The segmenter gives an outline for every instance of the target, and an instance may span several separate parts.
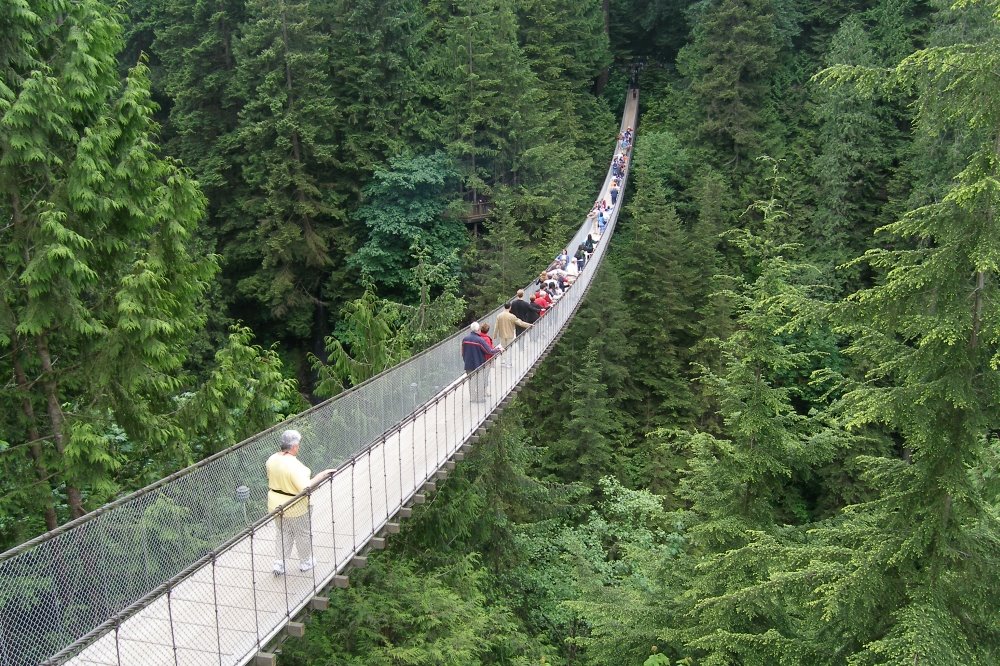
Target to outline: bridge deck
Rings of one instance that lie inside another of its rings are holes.
[[[81,652],[71,663],[113,665],[138,663],[154,666],[181,664],[238,663],[259,649],[258,634],[280,626],[352,559],[359,549],[404,504],[403,489],[419,489],[462,444],[474,425],[486,418],[493,404],[470,402],[467,384],[443,398],[434,410],[421,414],[355,463],[351,474],[339,475],[312,494],[311,526],[315,568],[304,574],[297,569],[297,559],[288,563],[286,576],[273,576],[277,530],[271,520],[217,556],[214,562],[202,567],[120,626]],[[490,394],[499,396],[513,380],[514,367],[497,367],[489,373]]]

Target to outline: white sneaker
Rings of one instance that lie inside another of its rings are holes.
[[[280,576],[285,574],[285,569],[284,564],[280,561],[275,561],[273,566],[272,571],[275,576]]]
[[[312,570],[315,565],[315,559],[311,557],[307,559],[302,561],[301,560],[299,567],[300,571],[305,572]]]

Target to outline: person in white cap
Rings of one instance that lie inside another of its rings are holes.
[[[328,469],[312,477],[310,469],[297,459],[302,437],[301,433],[296,430],[285,430],[280,437],[280,450],[269,457],[265,465],[268,482],[268,511],[272,512],[308,488],[317,484],[332,474],[336,470]],[[304,572],[312,569],[316,565],[312,554],[309,497],[302,497],[285,506],[276,519],[276,557],[273,569],[274,575],[284,575],[286,562],[291,556],[293,547],[297,549],[300,560],[299,570]]]

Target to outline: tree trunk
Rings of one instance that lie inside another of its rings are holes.
[[[48,475],[43,462],[41,446],[41,438],[37,428],[30,396],[29,385],[19,358],[19,341],[15,335],[14,365],[17,384],[24,394],[22,407],[28,422],[29,450],[39,479],[49,487],[47,480]],[[12,223],[15,228],[22,226],[24,222],[22,208],[18,192],[15,190],[12,194]],[[58,522],[50,495],[45,509],[46,523],[49,529],[57,528]],[[46,351],[43,357],[43,367],[47,382],[51,381],[54,389],[54,381],[50,374],[51,364],[47,348],[42,337],[39,341],[40,349],[43,345]],[[52,427],[57,449],[61,457],[63,444],[61,430],[52,421]],[[46,390],[50,412],[53,400],[49,393],[49,386],[46,382]],[[75,492],[78,500],[80,499],[78,490],[68,485],[67,489]],[[28,251],[24,250],[25,266],[29,263]],[[80,512],[82,516],[82,501],[79,501]],[[54,404],[59,407],[58,399]],[[46,370],[46,360],[48,365]]]
[[[43,384],[47,400],[47,408],[53,439],[58,453],[62,456],[65,450],[64,421],[58,394],[58,384],[55,378],[46,336],[42,335],[38,338],[37,345],[42,365],[43,377]],[[66,487],[71,519],[80,517],[85,514],[81,491],[66,478]]]
[[[28,423],[27,430],[29,441],[29,451],[39,483],[43,484],[47,490],[44,506],[45,521],[48,530],[52,530],[58,527],[58,521],[51,495],[51,486],[48,481],[48,474],[43,461],[43,454],[41,446],[41,438],[38,430],[33,407],[30,397],[30,387],[16,348],[13,357],[13,365],[16,383],[22,395],[22,410]]]

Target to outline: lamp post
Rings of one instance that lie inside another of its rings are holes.
[[[250,521],[248,513],[247,505],[251,492],[249,487],[245,485],[240,485],[235,490],[235,494],[237,499],[241,504],[245,520],[248,526],[250,525]]]

